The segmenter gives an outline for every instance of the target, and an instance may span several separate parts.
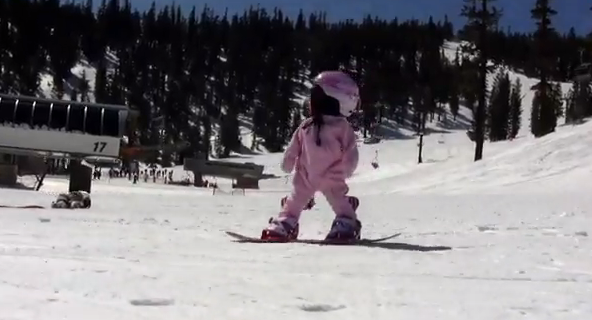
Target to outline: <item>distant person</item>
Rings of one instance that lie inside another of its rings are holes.
[[[358,164],[359,156],[354,131],[347,119],[359,106],[359,87],[351,77],[341,71],[326,71],[318,75],[314,80],[309,99],[311,116],[303,121],[295,132],[285,152],[281,167],[284,172],[290,173],[295,169],[292,193],[286,200],[277,218],[271,218],[268,227],[263,230],[261,239],[289,240],[298,238],[300,214],[309,205],[317,190],[323,193],[336,215],[326,239],[354,240],[360,238],[361,224],[355,212],[359,203],[358,198],[346,196],[349,189],[345,180],[352,176]]]

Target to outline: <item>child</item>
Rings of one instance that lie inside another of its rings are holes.
[[[326,239],[352,240],[360,238],[361,224],[356,215],[357,198],[347,196],[348,188],[345,180],[353,175],[358,163],[358,153],[355,133],[346,118],[352,114],[359,104],[359,88],[352,78],[340,71],[326,71],[318,75],[314,80],[310,95],[310,112],[312,116],[303,121],[294,134],[285,152],[281,167],[284,172],[290,173],[294,168],[293,191],[286,201],[278,217],[270,219],[269,226],[263,230],[261,239],[276,239],[287,240],[296,239],[298,235],[300,214],[317,190],[323,193],[336,215]]]

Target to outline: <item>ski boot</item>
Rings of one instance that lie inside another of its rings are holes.
[[[314,207],[316,203],[313,196],[309,201],[303,209],[304,210],[310,210]],[[288,197],[286,196],[284,196],[281,200],[281,207],[283,207],[284,206],[286,202]]]
[[[285,241],[296,240],[298,236],[299,230],[299,222],[292,218],[280,217],[276,218],[270,218],[269,224],[262,232],[261,239],[266,240],[272,240]]]
[[[361,237],[361,230],[362,226],[360,221],[346,216],[337,216],[334,220],[332,224],[331,229],[324,240],[335,240],[346,241],[359,240]]]

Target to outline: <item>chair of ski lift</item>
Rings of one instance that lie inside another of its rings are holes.
[[[589,82],[592,78],[592,64],[590,63],[583,63],[574,70],[574,80],[578,82]]]
[[[375,151],[375,156],[372,162],[371,163],[371,164],[374,169],[378,169],[379,168],[378,157],[378,150]]]

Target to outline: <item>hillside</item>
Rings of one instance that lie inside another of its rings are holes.
[[[289,176],[262,181],[261,190],[247,190],[245,194],[215,193],[208,189],[149,183],[132,184],[126,179],[103,179],[93,183],[93,207],[82,213],[59,210],[2,209],[2,225],[11,231],[0,234],[4,263],[0,263],[0,294],[9,298],[0,301],[0,316],[19,314],[18,319],[33,318],[43,311],[46,319],[81,318],[95,319],[114,318],[136,319],[175,317],[181,319],[192,313],[212,318],[243,319],[246,313],[255,318],[275,318],[279,312],[284,319],[326,319],[326,312],[341,319],[437,318],[447,320],[544,318],[577,320],[592,315],[587,297],[592,277],[589,270],[592,205],[588,189],[592,175],[592,122],[577,126],[560,126],[555,133],[536,139],[527,133],[511,141],[486,143],[484,160],[472,162],[473,146],[462,129],[448,129],[444,132],[427,135],[423,164],[416,164],[417,140],[413,137],[387,140],[375,145],[360,144],[361,163],[354,177],[349,180],[350,194],[360,198],[359,217],[363,224],[363,236],[373,238],[401,232],[399,239],[372,247],[323,247],[295,244],[255,245],[234,243],[222,231],[229,230],[257,236],[270,217],[278,213],[279,199],[290,191]],[[49,176],[40,193],[0,189],[1,205],[47,204],[68,187],[68,180]],[[318,195],[316,207],[302,214],[299,237],[319,239],[325,235],[334,216],[324,198]],[[247,156],[248,160],[264,164],[268,172],[279,173],[280,153]],[[369,165],[377,151],[380,168],[374,169]],[[336,295],[345,285],[357,289],[346,294]],[[224,190],[230,182],[217,179]],[[176,179],[186,174],[175,168]],[[527,108],[533,102],[525,98],[522,104]],[[466,108],[461,114],[468,117]]]
[[[533,94],[531,87],[538,81],[510,71],[511,80],[520,79],[522,84],[523,98],[522,126],[518,137],[511,141],[486,143],[484,160],[473,163],[474,143],[467,138],[466,131],[470,126],[472,114],[470,110],[462,107],[456,120],[447,112],[442,122],[435,121],[428,123],[424,141],[423,164],[417,164],[418,140],[413,129],[407,126],[399,126],[386,119],[379,130],[385,138],[380,144],[370,145],[359,143],[361,156],[360,167],[351,181],[352,192],[367,195],[389,193],[416,193],[429,192],[446,193],[495,192],[511,190],[518,192],[553,192],[560,185],[562,191],[577,190],[592,174],[592,153],[587,151],[592,141],[592,123],[575,126],[561,124],[555,133],[536,139],[530,133],[530,112]],[[281,178],[262,181],[262,192],[288,192],[290,176],[283,174],[279,168],[282,153],[252,153],[248,151],[241,155],[237,155],[225,161],[240,162],[250,161],[265,165],[265,171],[282,177]],[[243,126],[243,144],[249,145],[251,137],[246,121]],[[458,43],[446,43],[445,49],[446,56],[453,56]],[[93,68],[79,66],[73,72],[92,74]],[[187,173],[176,167],[177,179],[186,177]],[[370,164],[377,160],[381,166],[374,170]],[[565,93],[571,84],[561,84]],[[222,186],[230,182],[219,179]],[[555,187],[547,189],[551,184]]]
[[[514,140],[486,144],[484,159],[473,163],[473,144],[464,132],[470,121],[470,111],[462,107],[457,122],[448,114],[443,122],[429,122],[422,164],[417,164],[417,139],[408,127],[383,125],[394,135],[378,144],[359,144],[361,159],[359,168],[349,182],[350,194],[360,199],[358,212],[364,238],[374,238],[400,233],[397,238],[370,246],[320,246],[294,243],[262,244],[236,243],[223,232],[229,230],[257,237],[270,218],[278,214],[281,197],[290,192],[290,175],[262,181],[260,190],[232,193],[148,181],[135,184],[121,178],[93,181],[92,208],[81,210],[1,208],[0,222],[4,228],[0,235],[0,318],[57,320],[62,319],[106,320],[183,319],[193,318],[238,320],[251,319],[340,319],[345,320],[440,319],[444,320],[553,319],[580,320],[592,317],[590,298],[592,253],[592,201],[589,188],[592,177],[592,121],[578,126],[559,126],[556,132],[537,139],[529,135],[528,120],[532,96],[529,86],[537,81],[512,72],[511,77],[523,79],[524,108],[521,134]],[[1,206],[35,205],[45,207],[69,186],[66,178],[48,177],[40,192],[0,189]],[[323,239],[335,215],[321,195],[315,207],[301,215],[299,233],[300,239]],[[252,161],[265,165],[268,172],[279,173],[280,152],[246,156],[228,161]],[[377,170],[370,165],[376,155],[380,166]],[[187,174],[175,167],[176,180]],[[219,179],[220,186],[225,190],[230,182]],[[93,71],[87,66],[78,66],[79,70]]]
[[[19,0],[15,2],[0,0],[0,6],[10,9],[2,17],[2,27],[9,38],[0,49],[4,77],[0,81],[1,91],[19,94],[52,96],[55,89],[59,98],[76,100],[80,99],[133,106],[141,114],[132,144],[149,146],[187,142],[189,146],[184,155],[210,153],[222,158],[282,151],[296,125],[301,121],[299,103],[309,78],[323,70],[344,69],[362,85],[364,127],[373,129],[377,118],[384,121],[379,133],[385,139],[412,139],[411,123],[418,127],[420,117],[414,109],[419,106],[437,120],[430,119],[429,132],[443,134],[468,128],[472,120],[462,112],[459,119],[441,116],[449,100],[456,115],[459,98],[472,102],[477,92],[474,73],[467,61],[451,64],[441,58],[441,47],[446,39],[471,39],[464,30],[455,30],[448,19],[409,20],[369,19],[330,23],[321,12],[291,18],[288,8],[269,11],[256,6],[246,11],[226,14],[208,7],[197,8],[189,13],[179,6],[160,8],[158,4],[146,11],[134,11],[132,2],[104,1],[94,13],[92,1],[83,5],[54,2],[49,4]],[[532,35],[499,29],[488,36],[489,57],[531,77],[537,74],[531,50],[536,43]],[[552,56],[555,62],[548,72],[552,80],[569,81],[575,68],[582,64],[575,55],[587,55],[584,37],[570,33],[554,38]],[[262,139],[264,148],[254,147],[253,131]],[[45,23],[33,25],[26,23],[27,12],[32,20],[48,19]],[[162,162],[167,165],[179,154],[163,155]],[[542,121],[548,133],[552,121]],[[385,113],[392,118],[397,117],[398,123],[384,117]],[[43,14],[51,8],[53,14]]]
[[[436,139],[442,145],[447,140],[467,140],[466,148],[471,149],[471,144],[463,133],[471,127],[472,112],[462,106],[456,119],[450,114],[449,108],[445,104],[446,113],[441,121],[435,119],[427,124],[426,135],[433,136],[427,140],[426,153],[429,153],[429,144],[431,140]],[[523,102],[523,108],[521,126],[518,138],[530,137],[530,112],[533,94],[531,87],[539,81],[514,72],[510,72],[511,82],[519,78],[522,84]],[[240,123],[240,137],[243,147],[237,152],[232,152],[231,157],[241,161],[252,156],[266,154],[268,153],[266,149],[260,146],[255,150],[251,150],[253,139],[253,128],[252,121],[248,116],[240,115],[239,119]],[[393,121],[388,119],[383,120],[376,133],[386,141],[395,140],[401,143],[405,140],[416,140],[415,132],[410,121],[403,124],[397,124]],[[82,60],[71,69],[72,76],[67,82],[66,93],[63,99],[69,99],[69,88],[78,87],[77,83],[82,82],[84,77],[89,84],[90,89],[89,98],[94,101],[94,85],[96,73],[95,67]],[[47,97],[52,97],[53,79],[50,74],[41,74],[41,94]],[[444,56],[452,62],[461,43],[446,41],[443,47]],[[219,129],[218,124],[214,122],[212,127],[213,133],[211,139],[212,144],[215,143]],[[116,67],[117,61],[112,55],[108,55],[110,63],[108,70],[110,73]],[[302,94],[297,92],[294,102],[301,103],[303,98]],[[564,95],[569,89],[572,84],[563,83],[562,88]],[[489,84],[493,82],[494,73],[489,75]],[[497,144],[487,144],[485,153],[489,153],[488,148]],[[457,147],[452,147],[447,153],[454,153]],[[370,156],[375,157],[375,150],[371,150]],[[559,124],[563,123],[564,119],[559,119]],[[450,134],[458,134],[458,136],[450,137]],[[303,85],[310,86],[306,81]],[[436,161],[432,159],[427,161]],[[441,157],[438,161],[442,161]]]
[[[91,102],[95,102],[94,90],[95,90],[96,67],[81,59],[71,70],[71,76],[66,82],[65,88],[66,88],[63,100],[70,100],[72,88],[78,88],[80,82],[87,81],[90,89],[88,95]],[[260,147],[256,150],[251,150],[253,138],[253,133],[251,120],[244,116],[240,116],[239,120],[241,124],[240,129],[240,140],[242,141],[243,147],[239,153],[233,153],[233,156],[240,156],[240,154],[245,154],[250,155],[267,153],[264,147]],[[55,98],[53,78],[51,74],[44,72],[40,75],[40,88],[39,92],[40,96],[48,98]],[[112,73],[117,64],[117,60],[112,55],[108,55],[111,64],[108,70],[108,74]],[[219,129],[218,123],[213,123],[212,127],[213,133],[210,143],[214,144],[216,140],[216,136]]]
[[[592,137],[592,124],[588,123],[580,126],[563,125],[564,119],[560,118],[557,132],[542,138],[534,138],[530,132],[530,113],[534,92],[530,89],[538,80],[510,71],[510,80],[520,79],[524,97],[522,101],[523,110],[520,133],[517,138],[511,141],[495,142],[486,142],[484,160],[473,163],[474,143],[467,138],[466,131],[470,126],[472,111],[462,107],[456,120],[447,112],[443,122],[434,121],[427,124],[427,134],[424,140],[423,164],[417,165],[418,140],[413,129],[407,126],[398,126],[389,121],[383,123],[379,131],[387,138],[377,145],[359,144],[361,157],[360,168],[351,180],[352,192],[360,192],[364,194],[435,192],[443,193],[468,192],[498,192],[501,188],[522,191],[544,191],[555,192],[556,188],[546,189],[548,185],[559,184],[564,186],[564,190],[576,190],[592,175],[592,153],[588,152]],[[248,161],[252,161],[265,165],[267,172],[286,177],[279,168],[281,154],[249,157]],[[458,43],[450,42],[445,44],[445,52],[448,57],[453,57]],[[276,188],[277,182],[264,182],[270,191]],[[561,83],[564,94],[570,89],[571,84]],[[370,164],[377,159],[381,166],[374,170]],[[285,193],[289,188],[288,181],[283,177]],[[246,161],[242,159],[233,161]]]

